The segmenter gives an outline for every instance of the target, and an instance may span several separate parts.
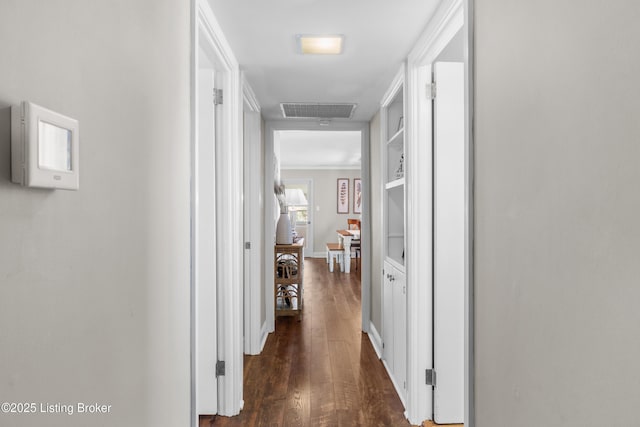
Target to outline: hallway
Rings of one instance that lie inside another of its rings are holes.
[[[403,414],[404,409],[383,366],[365,334],[361,332],[360,281],[358,274],[329,273],[325,259],[307,258],[305,262],[305,310],[300,322],[294,317],[277,317],[275,333],[270,334],[262,354],[258,356],[244,356],[244,409],[238,417],[200,417],[200,427],[247,426],[410,426]]]

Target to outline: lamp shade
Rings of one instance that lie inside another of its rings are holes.
[[[304,192],[300,189],[285,189],[286,201],[288,206],[305,206],[309,204],[304,194]]]

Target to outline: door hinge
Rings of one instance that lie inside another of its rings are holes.
[[[216,366],[216,377],[225,376],[225,372],[226,370],[225,365],[225,361],[217,361]]]
[[[434,82],[430,83],[432,84],[427,84],[426,87],[426,95],[429,100],[432,100],[436,98],[437,89],[436,88],[436,83]]]
[[[426,369],[425,374],[425,380],[427,385],[436,387],[436,373],[434,369]]]
[[[245,242],[245,249],[251,249],[251,243],[249,242]]]
[[[384,341],[382,344],[382,347],[384,350],[385,346]]]
[[[221,89],[215,89],[214,87],[213,92],[213,101],[214,105],[219,105],[223,104],[223,90]]]

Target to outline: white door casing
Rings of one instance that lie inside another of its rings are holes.
[[[260,108],[248,83],[244,77],[242,81],[244,101],[243,139],[244,149],[244,195],[243,199],[244,217],[244,290],[243,294],[244,306],[244,353],[253,355],[260,354],[262,346],[261,327],[261,289],[264,269],[262,253],[263,249],[262,236],[263,232],[262,217],[263,210],[262,173],[262,152]]]
[[[433,222],[432,171],[432,103],[429,92],[432,73],[432,64],[456,34],[465,24],[465,12],[468,2],[464,0],[443,0],[408,57],[407,64],[407,107],[405,148],[407,204],[407,241],[406,266],[408,323],[407,328],[407,378],[408,388],[406,410],[407,419],[413,424],[420,424],[424,419],[433,419],[433,388],[425,383],[425,369],[433,369],[433,316],[431,310],[433,306],[433,288],[431,279],[433,275],[432,253],[433,245],[432,226]],[[471,216],[467,210],[467,232],[465,239],[468,245]],[[467,255],[466,271],[469,272],[470,257]],[[465,122],[465,133],[469,128],[468,117]],[[470,110],[468,100],[465,104],[465,111]],[[465,187],[470,195],[468,180]],[[470,277],[467,273],[467,286]],[[465,389],[467,397],[469,388]]]
[[[237,415],[243,406],[242,395],[243,354],[242,349],[243,234],[242,187],[243,180],[240,75],[238,64],[206,0],[192,0],[192,20],[193,24],[192,45],[192,128],[193,132],[192,151],[192,237],[192,263],[207,263],[215,265],[215,305],[211,304],[210,298],[201,297],[196,267],[192,276],[192,334],[191,341],[192,363],[192,425],[197,426],[199,414],[213,412],[216,408],[218,414],[228,416]],[[222,90],[224,100],[222,105],[216,105],[215,146],[214,156],[207,159],[208,163],[199,165],[207,171],[197,170],[200,155],[198,151],[199,97],[213,99],[213,92],[200,93],[198,87],[199,71],[201,66],[214,72],[216,88]],[[209,197],[213,193],[215,201],[214,213],[206,213],[208,226],[214,223],[215,242],[213,254],[198,254],[197,207],[201,205],[201,196]],[[212,380],[204,379],[205,371],[215,367],[218,360],[224,362],[226,372],[217,379],[217,409],[211,401],[213,394],[207,386],[207,393],[202,395],[201,383]],[[198,361],[198,351],[204,347],[215,348],[217,354],[211,359]],[[207,195],[197,188],[198,173],[206,173]],[[216,341],[216,347],[212,347],[212,340]]]

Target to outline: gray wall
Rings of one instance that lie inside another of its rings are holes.
[[[78,402],[99,402],[113,406],[106,415],[0,414],[0,426],[187,426],[190,417],[189,262],[189,116],[190,6],[188,1],[153,0],[92,2],[81,0],[5,0],[0,3],[0,265],[0,391],[1,401],[74,404]],[[80,191],[26,189],[10,183],[10,118],[8,106],[27,99],[80,120]]]
[[[371,322],[380,335],[382,332],[382,308],[381,304],[382,292],[382,271],[383,267],[382,254],[383,243],[382,234],[382,216],[383,212],[382,205],[382,192],[383,180],[381,168],[382,160],[381,161],[382,144],[380,136],[380,114],[379,112],[370,120],[371,174],[371,257]]]
[[[313,197],[314,245],[313,252],[325,256],[327,242],[337,242],[337,235],[336,230],[347,228],[347,218],[360,218],[360,214],[353,214],[353,178],[360,178],[360,170],[339,169],[323,170],[299,170],[281,169],[281,180],[294,179],[313,179]],[[349,178],[349,210],[350,214],[337,214],[337,178]]]
[[[497,0],[475,2],[476,48],[475,108],[476,190],[475,281],[476,303],[476,402],[478,427],[513,426],[538,426],[541,419],[554,426],[621,426],[638,424],[637,405],[640,400],[640,316],[639,303],[640,205],[640,119],[640,94],[639,87],[640,3],[634,0],[618,0],[609,2]]]

